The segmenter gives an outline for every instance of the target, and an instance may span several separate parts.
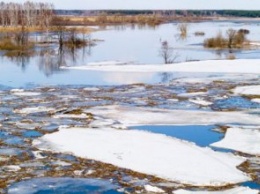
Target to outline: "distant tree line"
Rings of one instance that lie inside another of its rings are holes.
[[[77,16],[83,15],[87,16],[88,15],[100,15],[101,13],[105,13],[108,15],[118,14],[125,15],[148,15],[157,14],[173,16],[175,15],[184,16],[225,16],[246,17],[260,17],[260,11],[244,10],[55,10],[55,14],[60,15],[79,15]]]
[[[28,1],[24,3],[17,3],[9,2],[11,3],[0,2],[0,26],[20,26],[18,25],[29,27],[44,27],[48,28],[51,24],[51,23],[53,16],[53,11],[54,7],[53,4],[49,3],[32,2]]]
[[[260,11],[242,10],[225,10],[221,11],[217,11],[217,13],[224,16],[228,16],[243,17],[252,17],[252,18],[256,17],[260,17]]]

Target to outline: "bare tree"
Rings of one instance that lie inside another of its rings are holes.
[[[159,51],[159,55],[163,58],[165,64],[174,63],[178,57],[178,54],[176,53],[174,53],[174,51],[173,47],[170,46],[168,42],[169,41],[164,41],[161,43],[161,47]]]
[[[1,2],[1,20],[2,26],[7,26],[8,23],[7,18],[8,18],[7,13],[7,4],[6,4],[3,2]]]
[[[62,49],[65,41],[65,36],[66,28],[64,26],[58,25],[56,30],[57,32],[58,39],[59,45],[59,49]]]
[[[228,48],[232,48],[234,41],[236,37],[236,30],[232,29],[228,29],[226,32],[228,40]]]
[[[54,7],[53,4],[47,3],[36,3],[29,1],[26,2],[22,4],[16,3],[9,3],[1,2],[0,5],[0,25],[5,26],[17,26],[22,24],[20,23],[22,23],[28,27],[37,26],[48,28],[51,22],[53,15],[53,11]]]

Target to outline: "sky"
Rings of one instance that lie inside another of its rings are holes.
[[[229,9],[256,10],[260,10],[260,0],[30,0],[37,3],[37,1],[44,2],[50,2],[54,4],[56,9]],[[27,0],[2,0],[5,2],[17,2],[22,3]]]

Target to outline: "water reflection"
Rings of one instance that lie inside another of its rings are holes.
[[[17,65],[18,67],[19,65],[24,72],[27,66],[30,62],[30,58],[34,57],[35,55],[35,51],[27,51],[29,52],[21,51],[11,51],[7,52],[3,55],[6,57],[11,61]]]
[[[60,69],[61,66],[66,66],[77,65],[78,61],[80,58],[84,61],[87,57],[91,55],[91,46],[88,46],[81,48],[72,47],[70,48],[62,46],[57,49],[58,48],[52,48],[41,50],[39,53],[39,60],[38,64],[40,71],[41,71],[47,76],[60,72],[65,70]]]
[[[58,53],[58,56],[55,56],[56,54],[54,50],[42,50],[44,51],[40,51],[39,65],[39,69],[47,76],[48,76],[54,73],[55,72],[59,71],[60,64],[62,64],[63,58],[61,53]]]
[[[143,24],[124,24],[122,25],[116,25],[112,27],[113,30],[120,31],[129,30],[127,29],[136,30],[155,30],[159,28],[159,25],[155,25]],[[106,29],[107,31],[107,27],[103,27]]]
[[[153,73],[135,72],[103,72],[102,74],[102,78],[104,82],[110,84],[114,85],[127,84],[131,84],[144,83],[155,82],[153,83],[159,82],[161,78],[159,77],[157,73]]]
[[[167,83],[172,80],[173,76],[173,73],[172,73],[162,72],[164,73],[160,73],[161,78],[161,82],[163,83]]]

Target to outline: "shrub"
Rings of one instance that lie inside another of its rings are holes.
[[[241,48],[243,47],[246,40],[245,34],[243,32],[234,30],[232,29],[228,29],[226,32],[227,37],[223,37],[221,32],[219,32],[217,36],[212,38],[206,39],[204,42],[204,46],[210,48]]]
[[[247,29],[239,29],[239,31],[238,32],[243,34],[246,35],[250,33],[251,32]]]
[[[178,29],[180,33],[180,34],[182,37],[186,37],[187,35],[188,29],[188,25],[186,23],[182,23],[178,25]]]
[[[15,41],[9,37],[5,37],[7,38],[1,39],[0,44],[0,50],[11,51],[18,51],[27,50],[31,48],[32,48],[33,45],[28,43],[29,44],[23,45],[17,44],[16,41]]]
[[[199,31],[197,32],[195,32],[194,35],[197,36],[204,36],[205,34],[205,32]]]
[[[227,41],[223,36],[221,32],[219,32],[216,37],[207,39],[204,42],[204,46],[210,48],[221,48],[225,47],[225,46],[227,43]]]
[[[13,41],[12,42],[11,38],[5,38],[4,40],[3,38],[0,42],[0,50],[8,50],[6,51],[15,50],[19,50],[20,48],[20,46],[15,45]]]

